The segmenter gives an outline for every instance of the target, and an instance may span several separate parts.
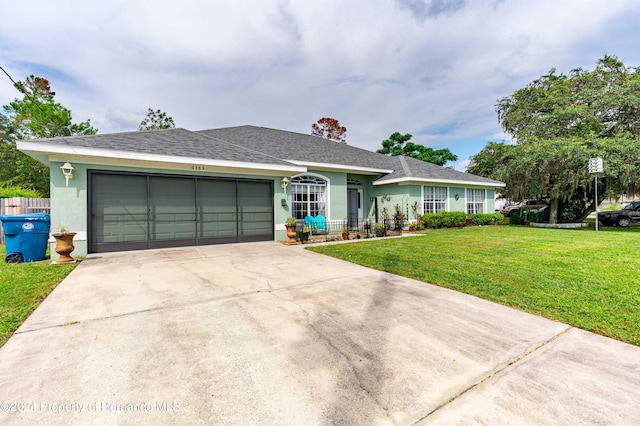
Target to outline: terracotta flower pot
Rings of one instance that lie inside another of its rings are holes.
[[[75,232],[69,232],[65,233],[55,233],[51,235],[56,239],[56,244],[55,251],[59,254],[59,258],[54,262],[59,263],[68,263],[75,262],[75,259],[70,256],[70,253],[74,251],[73,239],[76,234]]]
[[[289,239],[287,242],[288,245],[297,244],[296,239],[297,234],[296,233],[296,226],[294,225],[285,225],[287,230],[287,236]]]

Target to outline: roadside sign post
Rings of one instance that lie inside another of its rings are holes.
[[[603,158],[591,158],[588,163],[589,173],[594,174],[595,194],[596,216],[595,225],[595,229],[598,233],[598,217],[599,209],[598,196],[597,183],[598,173],[603,173]]]

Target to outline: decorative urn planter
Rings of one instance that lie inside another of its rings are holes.
[[[75,262],[75,259],[70,256],[70,253],[74,251],[73,239],[76,234],[75,232],[63,232],[61,233],[53,233],[52,236],[56,239],[56,243],[55,252],[58,253],[59,257],[55,262],[56,264],[71,263]]]
[[[285,223],[286,231],[287,229],[286,234],[288,238],[287,245],[292,245],[297,244],[296,239],[297,235],[296,230],[297,225],[297,221],[294,217],[290,216],[286,219]]]
[[[288,245],[297,244],[296,239],[297,234],[296,231],[296,226],[294,225],[285,225],[287,230],[287,235],[288,239],[287,243]]]

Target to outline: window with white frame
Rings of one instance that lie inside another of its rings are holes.
[[[446,211],[447,187],[442,187],[424,186],[424,199],[423,208],[425,213],[432,213]]]
[[[326,192],[327,182],[320,177],[308,175],[296,176],[291,179],[292,197],[292,216],[298,219],[304,219],[308,214],[315,218],[319,215],[326,216]]]
[[[467,189],[467,197],[466,201],[467,205],[467,214],[484,213],[485,189]]]

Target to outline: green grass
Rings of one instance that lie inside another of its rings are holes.
[[[307,249],[373,268],[412,278],[476,296],[636,345],[640,344],[640,227],[621,228],[603,228],[597,233],[592,229],[565,230],[507,226],[486,226],[430,231],[420,237],[393,239],[379,239],[355,243],[308,247]]]
[[[78,264],[60,265],[50,265],[50,260],[18,264],[8,264],[4,262],[5,256],[5,246],[0,244],[0,347],[10,338],[13,333],[57,285]]]

